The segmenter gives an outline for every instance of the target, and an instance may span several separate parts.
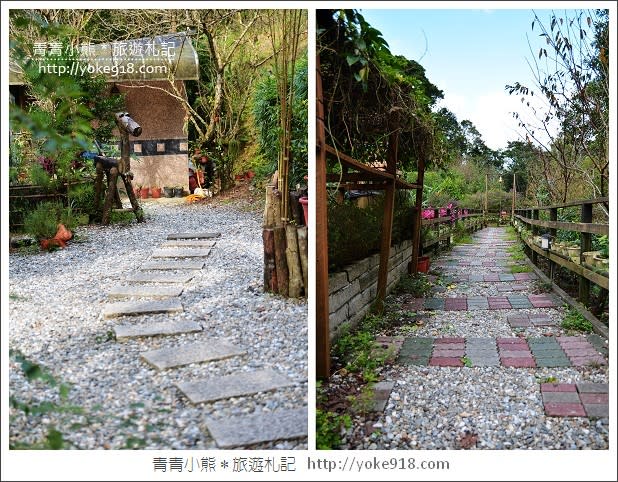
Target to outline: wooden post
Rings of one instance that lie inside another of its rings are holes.
[[[304,291],[305,297],[307,297],[309,289],[308,278],[308,230],[307,226],[300,226],[297,233],[298,239],[298,243],[300,259],[301,264],[303,281]]]
[[[532,250],[532,260],[533,264],[537,265],[538,258],[538,254],[536,251]],[[532,219],[537,220],[539,219],[539,209],[533,209],[532,212]],[[537,235],[539,230],[538,226],[534,225],[532,225],[532,233],[533,235]]]
[[[485,192],[484,213],[485,225],[487,225],[488,207],[488,173],[486,173],[485,180]]]
[[[326,161],[324,111],[322,84],[320,72],[320,60],[318,55],[316,59],[316,174],[315,202],[316,222],[316,243],[315,247],[316,271],[315,287],[316,291],[316,341],[316,376],[321,379],[329,378],[330,374],[330,345],[329,312],[328,254],[327,205],[326,172]]]
[[[579,279],[579,301],[585,305],[588,305],[590,293],[590,281],[580,274]],[[582,258],[581,253],[586,252],[591,250],[591,234],[581,232],[580,235],[581,242],[580,243],[580,263]],[[581,223],[592,223],[592,204],[582,204],[581,209]]]
[[[385,196],[383,216],[381,231],[381,237],[380,258],[378,276],[376,304],[375,307],[381,313],[383,309],[383,303],[386,296],[386,292],[388,276],[388,267],[390,255],[390,249],[392,234],[395,188],[396,165],[397,161],[398,135],[398,131],[392,131],[389,137],[389,141],[386,171],[394,175],[393,179],[387,183],[385,190]]]
[[[550,260],[550,273],[549,280],[553,283],[555,272],[556,267],[556,263]],[[550,208],[550,221],[555,222],[557,221],[557,208]],[[555,240],[557,233],[557,228],[550,228],[551,243],[555,242]]]
[[[300,261],[298,245],[297,229],[296,225],[288,224],[285,226],[286,242],[286,257],[289,275],[289,286],[288,293],[290,298],[300,298],[304,284],[303,283],[302,271]]]
[[[284,226],[278,226],[273,229],[274,234],[275,256],[275,263],[277,276],[278,292],[285,297],[288,297],[289,289],[289,276],[286,253],[286,231]]]
[[[417,184],[420,186],[416,188],[415,203],[415,219],[414,230],[412,240],[412,257],[409,272],[411,274],[417,273],[418,267],[418,258],[420,254],[421,247],[420,240],[420,236],[422,217],[422,200],[424,177],[425,163],[424,159],[419,159],[418,162]]]
[[[270,228],[264,228],[263,233],[264,261],[264,291],[278,293],[278,288],[276,271],[275,256],[274,229]]]

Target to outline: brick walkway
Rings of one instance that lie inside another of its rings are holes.
[[[494,367],[507,370],[573,367],[607,366],[607,351],[604,347],[604,340],[597,335],[553,336],[523,336],[523,331],[540,327],[558,327],[557,316],[549,313],[565,303],[552,293],[528,294],[529,282],[538,278],[533,272],[513,273],[506,271],[494,272],[497,267],[504,270],[514,263],[509,259],[507,249],[514,244],[503,239],[504,231],[494,229],[475,234],[476,245],[456,246],[444,258],[433,261],[432,266],[440,268],[444,274],[443,281],[450,283],[498,283],[498,293],[510,293],[503,296],[481,296],[408,299],[400,308],[411,311],[433,311],[480,312],[484,310],[527,310],[520,314],[509,312],[503,318],[514,331],[512,337],[420,337],[381,337],[379,341],[383,347],[392,346],[397,352],[396,364],[412,366],[459,367],[464,370],[468,367]],[[546,416],[608,417],[608,389],[607,384],[581,383],[545,383],[539,385]],[[452,270],[461,267],[479,267],[474,274],[461,275],[453,274]],[[472,316],[482,316],[482,313],[476,313]]]

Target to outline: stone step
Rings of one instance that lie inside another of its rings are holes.
[[[181,270],[185,269],[198,270],[202,269],[204,265],[204,261],[194,260],[151,260],[153,261],[148,261],[143,264],[140,269],[143,270]]]
[[[120,325],[113,328],[117,340],[119,340],[136,337],[164,335],[172,335],[202,331],[201,325],[195,322],[186,320],[168,321],[152,323],[147,323]]]
[[[178,239],[180,240],[172,240],[163,242],[161,246],[164,247],[211,247],[215,246],[216,242],[217,241],[203,240],[198,239],[196,240],[191,239],[189,240]]]
[[[208,361],[217,360],[245,354],[246,352],[240,348],[224,340],[218,339],[211,339],[197,343],[189,344],[180,347],[174,347],[148,351],[141,354],[142,359],[159,370],[201,362]]]
[[[269,412],[255,413],[249,416],[229,417],[217,420],[210,418],[206,418],[206,425],[217,446],[223,449],[251,445],[262,442],[300,438],[307,436],[308,424],[308,418],[307,407],[296,409],[282,409]]]
[[[192,382],[178,383],[177,386],[187,397],[193,403],[209,402],[227,398],[254,394],[260,392],[269,391],[294,384],[288,378],[272,370],[263,370],[259,371],[224,376],[196,382]]]
[[[171,299],[167,300],[139,301],[119,302],[107,305],[102,312],[105,319],[116,317],[159,313],[168,313],[183,312],[183,307],[179,300],[175,299]]]
[[[187,272],[173,274],[167,273],[163,273],[159,271],[148,272],[147,271],[135,273],[128,277],[125,281],[129,282],[152,283],[187,283],[193,278],[194,274],[190,272],[186,273]]]
[[[159,297],[163,298],[180,296],[183,290],[183,286],[165,286],[149,284],[150,285],[114,286],[108,293],[108,297],[113,298],[136,297]]]
[[[161,249],[157,249],[153,251],[152,256],[154,258],[182,258],[203,257],[207,257],[210,253],[210,248],[191,248],[187,249],[177,248],[163,248]]]
[[[220,237],[220,233],[216,232],[188,233],[172,233],[167,235],[167,240],[191,239],[210,239]]]

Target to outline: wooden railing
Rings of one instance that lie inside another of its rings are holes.
[[[593,223],[593,206],[600,203],[607,205],[608,198],[604,197],[549,206],[535,207],[515,210],[513,221],[520,233],[531,232],[531,237],[520,236],[528,249],[532,261],[536,266],[540,256],[548,260],[550,267],[550,278],[553,282],[556,267],[559,266],[577,274],[579,278],[578,296],[579,300],[586,305],[589,303],[591,282],[606,290],[609,289],[609,273],[585,262],[583,254],[592,250],[592,234],[609,236],[609,225],[605,223]],[[558,229],[579,233],[580,243],[578,255],[574,260],[555,249]],[[558,210],[581,206],[581,213],[579,222],[570,222],[558,221]],[[542,230],[544,235],[549,235],[550,245],[549,249],[543,249],[537,242]],[[549,220],[539,219],[542,211],[549,211]]]
[[[449,207],[446,211],[446,216],[440,216],[440,210],[445,208],[434,208],[434,218],[424,219],[421,220],[421,228],[429,227],[436,231],[431,238],[421,236],[421,245],[423,250],[432,249],[440,242],[444,242],[446,246],[450,245],[450,239],[455,227],[457,221],[464,221],[467,225],[467,229],[472,232],[483,227],[484,220],[482,211],[471,209],[455,209],[454,215]],[[463,213],[467,210],[467,214]]]

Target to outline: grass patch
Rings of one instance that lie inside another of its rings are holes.
[[[472,244],[473,242],[472,236],[468,233],[463,234],[458,236],[455,236],[453,240],[453,244],[457,245],[460,244]]]
[[[569,309],[568,313],[562,321],[561,326],[566,329],[579,332],[590,333],[593,331],[593,324],[577,311],[573,309]]]
[[[507,235],[506,239],[510,241],[516,241],[519,239],[518,234],[516,230],[513,226],[508,226],[506,229],[506,235]]]
[[[406,275],[402,276],[394,291],[396,295],[404,293],[411,294],[416,298],[424,297],[431,289],[431,284],[425,274],[421,273],[417,273],[413,275]]]
[[[515,261],[522,261],[526,259],[526,256],[523,249],[523,246],[519,244],[507,248],[507,252],[510,256],[511,259]]]
[[[531,266],[525,265],[515,265],[511,266],[510,271],[512,274],[517,273],[531,272],[532,270]]]

